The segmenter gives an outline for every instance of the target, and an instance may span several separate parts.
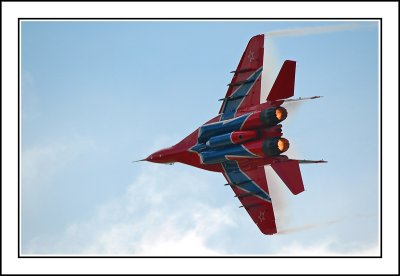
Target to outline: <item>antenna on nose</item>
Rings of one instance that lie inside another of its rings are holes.
[[[146,159],[142,159],[140,160],[133,161],[130,163],[133,163],[142,161],[146,161]]]

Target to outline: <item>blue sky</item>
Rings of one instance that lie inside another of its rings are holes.
[[[378,152],[379,109],[378,55],[378,22],[314,21],[212,21],[121,21],[86,22],[24,21],[21,26],[21,110],[22,114],[21,249],[23,254],[189,255],[240,254],[285,255],[375,255],[379,254],[379,211]],[[270,37],[265,55],[271,54],[277,68],[286,59],[297,60],[295,97],[322,95],[321,99],[299,104],[288,104],[289,115],[283,126],[283,132],[291,143],[292,157],[329,160],[327,164],[301,166],[306,192],[294,197],[277,179],[274,190],[280,202],[274,202],[281,210],[278,226],[287,233],[271,236],[262,235],[244,210],[237,208],[240,204],[231,191],[222,185],[225,181],[222,175],[178,164],[171,166],[148,163],[130,163],[148,155],[157,149],[174,144],[217,113],[231,76],[249,39],[254,35],[279,30],[339,25],[349,26],[340,31],[330,31],[305,35]]]

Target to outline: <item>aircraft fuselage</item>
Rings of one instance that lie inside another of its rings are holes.
[[[282,137],[282,124],[278,124],[287,118],[287,112],[285,108],[281,106],[282,101],[277,101],[275,104],[267,103],[256,106],[252,111],[242,114],[230,119],[220,121],[220,114],[201,126],[174,146],[157,151],[150,155],[144,160],[157,163],[172,163],[179,162],[207,170],[222,172],[222,168],[221,164],[230,160],[237,160],[242,162],[249,161],[256,166],[266,165],[274,162],[275,158],[281,159],[285,157],[279,155],[284,152],[289,148],[289,144],[288,140]]]

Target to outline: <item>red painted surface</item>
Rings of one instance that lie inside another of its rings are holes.
[[[286,162],[276,163],[271,165],[274,170],[287,186],[292,193],[296,195],[304,191],[304,187],[303,183],[299,166],[299,162],[296,160],[290,160]]]
[[[235,144],[240,144],[250,140],[256,139],[259,135],[258,136],[258,132],[253,130],[254,131],[236,131],[232,132],[231,137],[231,141]]]
[[[261,137],[265,139],[269,138],[280,137],[282,136],[282,125],[280,124],[277,125],[266,129],[261,130]]]
[[[230,83],[234,83],[246,80],[250,75],[254,73],[257,69],[263,65],[263,57],[264,39],[264,35],[262,34],[251,38],[241,58],[236,70],[237,73],[234,74]],[[253,89],[250,92],[250,96],[246,97],[245,102],[240,106],[244,109],[247,107],[251,107],[260,103],[260,83],[258,80]],[[238,87],[229,87],[226,93],[225,97],[229,97]],[[220,113],[222,112],[223,104],[219,112]],[[240,72],[244,70],[249,70],[241,73]]]
[[[272,101],[281,99],[285,99],[294,96],[295,75],[296,63],[295,61],[286,60],[283,65],[278,75],[277,79],[276,79],[268,97],[267,98],[268,101]]]
[[[249,151],[254,154],[261,157],[265,157],[265,155],[263,152],[262,148],[263,140],[255,140],[257,141],[253,141],[243,144],[243,148],[244,147]]]

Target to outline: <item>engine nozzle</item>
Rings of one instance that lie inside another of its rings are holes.
[[[288,114],[286,109],[282,107],[279,107],[275,109],[275,115],[278,120],[281,121],[285,120],[287,118],[287,114]]]
[[[273,126],[281,122],[286,119],[288,114],[286,109],[283,107],[279,106],[279,107],[264,109],[260,114],[260,119],[264,126],[269,127]]]
[[[284,138],[274,138],[272,139],[268,139],[263,142],[263,152],[268,156],[275,156],[280,154],[288,150],[290,145],[288,140]]]

